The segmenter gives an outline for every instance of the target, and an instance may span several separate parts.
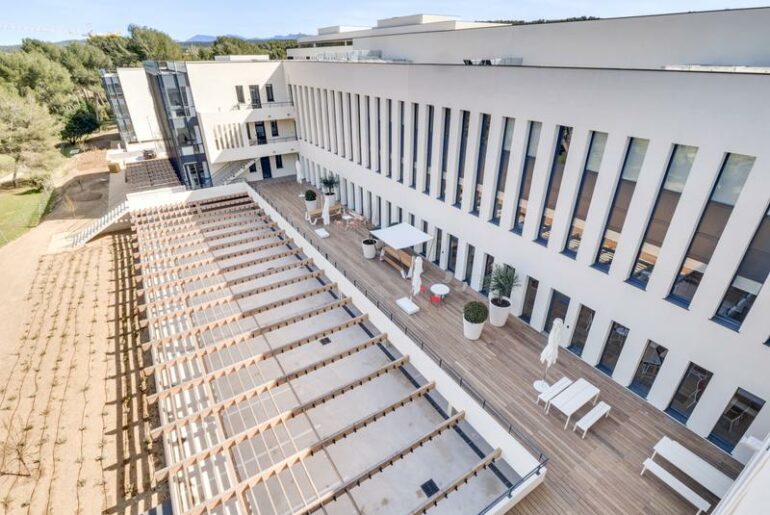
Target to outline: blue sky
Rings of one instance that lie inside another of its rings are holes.
[[[585,15],[607,17],[687,11],[762,6],[763,1],[729,0],[327,0],[21,0],[4,0],[0,19],[0,44],[16,44],[25,36],[53,41],[79,39],[88,31],[125,33],[128,25],[134,23],[161,29],[180,41],[197,34],[235,34],[247,37],[260,37],[299,32],[314,33],[318,27],[332,25],[371,25],[379,18],[418,13],[457,15],[465,20],[558,18]]]

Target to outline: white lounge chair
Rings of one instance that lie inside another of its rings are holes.
[[[608,416],[611,408],[609,405],[602,401],[595,406],[578,421],[577,421],[573,427],[573,431],[577,430],[578,428],[583,431],[582,439],[584,439],[588,431],[600,418]]]
[[[536,400],[536,404],[539,404],[540,400],[544,402],[546,408],[547,408],[552,399],[573,383],[573,381],[566,377],[562,377],[561,379],[552,385],[538,396]]]
[[[406,313],[409,315],[412,315],[418,312],[420,309],[412,300],[407,297],[403,297],[396,300],[396,304]]]
[[[675,491],[698,509],[696,515],[709,510],[711,506],[708,502],[669,472],[656,463],[651,458],[647,458],[644,462],[641,474],[644,475],[644,471],[649,471],[659,478],[663,482]]]

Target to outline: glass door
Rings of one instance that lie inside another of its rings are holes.
[[[692,413],[700,400],[712,376],[711,372],[691,362],[666,412],[674,418],[682,423],[686,423]]]
[[[606,344],[597,368],[609,375],[612,375],[626,340],[629,333],[629,329],[621,324],[613,322],[610,332],[607,338]]]

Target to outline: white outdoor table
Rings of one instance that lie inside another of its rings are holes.
[[[450,289],[448,285],[441,283],[437,283],[432,285],[431,285],[430,289],[431,293],[443,298],[450,293]]]
[[[665,435],[654,447],[653,458],[657,455],[664,457],[670,463],[718,497],[722,499],[733,483],[733,479],[723,473],[688,449]]]
[[[571,416],[587,403],[591,401],[595,404],[600,392],[598,388],[581,377],[574,383],[553,399],[547,409],[554,407],[565,415],[567,418],[565,425],[565,429],[568,427]]]

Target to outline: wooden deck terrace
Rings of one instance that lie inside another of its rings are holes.
[[[539,356],[547,338],[512,315],[504,327],[497,328],[487,324],[480,340],[473,342],[463,339],[460,310],[471,299],[484,300],[481,295],[454,279],[449,282],[452,292],[441,306],[430,305],[425,294],[414,298],[421,311],[409,317],[396,306],[395,299],[409,295],[410,282],[402,279],[393,268],[382,262],[363,258],[360,242],[367,232],[362,228],[347,230],[333,223],[325,228],[332,234],[327,240],[319,238],[304,217],[304,203],[300,196],[309,186],[291,181],[274,180],[250,184],[353,282],[369,296],[419,343],[424,343],[440,359],[456,371],[497,410],[515,422],[549,456],[548,473],[544,482],[515,507],[512,513],[536,514],[652,514],[693,513],[696,509],[651,474],[640,476],[643,461],[652,454],[653,445],[664,435],[678,441],[730,476],[735,478],[743,466],[731,457],[565,349],[549,372],[551,382],[564,375],[574,380],[583,377],[601,389],[600,399],[612,405],[610,417],[598,421],[583,440],[578,433],[564,429],[564,417],[553,410],[547,416],[541,404],[536,406],[532,383],[543,376]],[[425,260],[424,284],[446,282],[446,272]],[[680,474],[680,478],[715,506],[719,499]],[[591,407],[584,407],[572,420],[577,420]]]

